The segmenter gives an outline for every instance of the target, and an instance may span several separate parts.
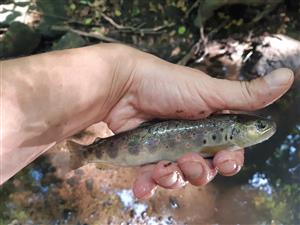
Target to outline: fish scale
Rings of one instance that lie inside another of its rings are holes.
[[[266,140],[272,136],[276,130],[276,124],[271,120],[251,115],[239,115],[225,114],[212,116],[201,120],[171,120],[146,123],[135,129],[125,132],[103,139],[96,140],[93,144],[86,146],[79,145],[73,142],[69,142],[71,153],[70,157],[72,168],[77,168],[85,164],[90,163],[111,164],[121,166],[137,166],[157,162],[161,160],[175,161],[183,154],[189,152],[196,152],[205,157],[211,157],[219,151],[224,150],[232,151],[251,146]]]

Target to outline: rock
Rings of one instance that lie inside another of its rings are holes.
[[[18,22],[13,22],[8,29],[4,36],[0,42],[0,58],[16,57],[18,56],[27,55],[31,53],[36,49],[40,42],[40,35],[33,30],[28,26],[22,23]]]

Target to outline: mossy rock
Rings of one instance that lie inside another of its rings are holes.
[[[64,35],[55,43],[53,45],[52,49],[55,50],[67,49],[81,47],[85,45],[86,43],[86,41],[79,35],[75,34],[71,32],[69,32]]]

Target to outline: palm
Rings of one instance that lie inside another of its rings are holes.
[[[156,118],[176,118],[197,119],[206,117],[215,109],[222,107],[221,103],[218,107],[212,105],[216,105],[216,100],[213,104],[211,97],[204,98],[205,94],[203,94],[209,90],[204,86],[208,81],[208,76],[192,69],[188,69],[192,76],[179,76],[176,80],[174,75],[166,74],[162,76],[160,70],[157,72],[152,70],[153,73],[149,74],[142,72],[143,71],[148,71],[144,69],[138,74],[136,69],[136,73],[128,90],[124,96],[119,100],[111,110],[105,120],[113,131],[119,132],[131,129],[136,127],[142,122]],[[200,92],[198,86],[202,86]],[[160,75],[159,79],[155,78]],[[142,75],[144,79],[140,79]]]

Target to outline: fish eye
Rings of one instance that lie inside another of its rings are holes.
[[[263,130],[267,128],[267,123],[265,121],[259,120],[255,123],[256,128],[259,130]]]

